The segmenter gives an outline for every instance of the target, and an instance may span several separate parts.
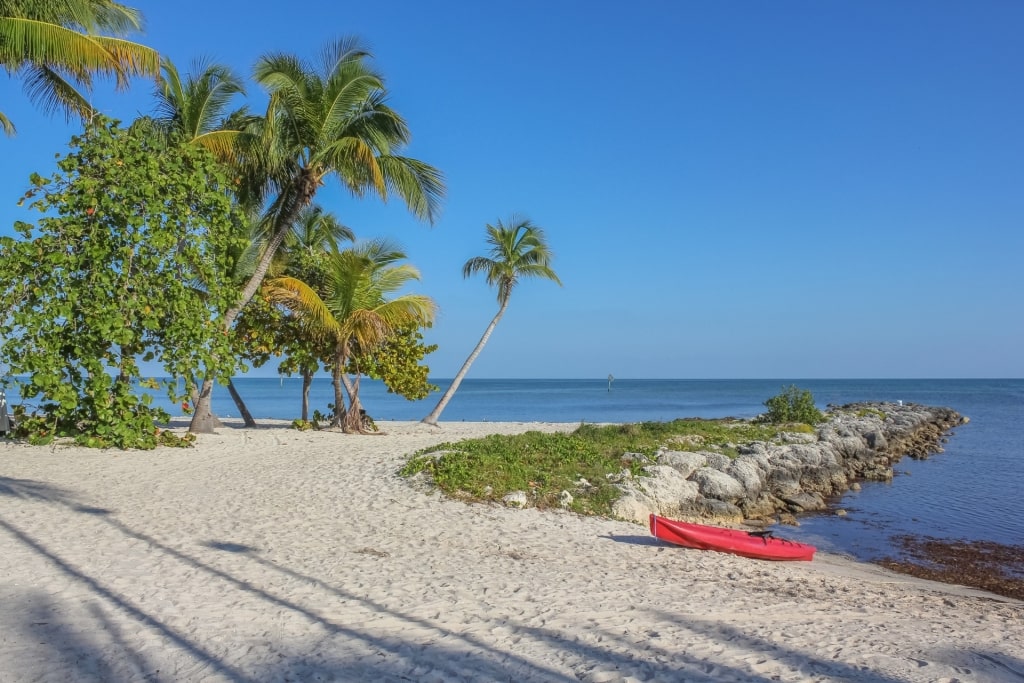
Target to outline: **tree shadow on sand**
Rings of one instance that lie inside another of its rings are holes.
[[[27,641],[36,634],[43,620],[50,636],[45,640],[59,666],[77,680],[190,680],[186,671],[154,673],[154,665],[141,650],[144,639],[138,634],[125,638],[110,616],[118,613],[157,637],[164,648],[179,650],[195,675],[216,675],[225,680],[241,683],[269,680],[413,681],[431,678],[448,681],[522,681],[567,682],[595,676],[636,675],[646,680],[684,680],[702,683],[725,680],[770,681],[742,662],[712,663],[677,640],[661,642],[652,634],[615,635],[612,623],[602,630],[603,642],[582,642],[578,627],[557,629],[508,621],[502,624],[553,654],[559,663],[550,665],[496,645],[470,631],[458,631],[348,591],[263,557],[253,546],[222,539],[200,542],[205,549],[231,554],[281,576],[313,586],[346,603],[365,607],[369,612],[389,616],[419,635],[411,638],[394,635],[376,635],[354,623],[342,623],[325,615],[322,606],[280,591],[263,588],[120,522],[110,510],[81,503],[73,494],[38,482],[0,477],[0,494],[63,506],[113,528],[125,536],[146,543],[149,551],[163,554],[264,603],[274,611],[294,613],[314,627],[305,644],[289,648],[282,640],[230,658],[216,651],[224,644],[207,642],[166,622],[155,608],[131,600],[102,578],[83,571],[22,528],[0,518],[0,527],[70,580],[86,587],[96,601],[90,618],[107,643],[101,646],[77,624],[62,623],[46,595],[26,589],[21,610],[8,613],[7,623],[17,614],[26,621],[19,626]],[[747,634],[729,624],[667,613],[655,615],[657,620],[690,630],[712,640],[724,639],[758,659],[775,661],[803,673],[876,683],[895,681],[855,666],[825,659]],[[324,635],[338,637],[370,655],[354,659],[332,654],[322,643]],[[658,542],[647,536],[607,537],[614,541],[644,545]],[[111,647],[119,653],[116,662],[100,663]]]

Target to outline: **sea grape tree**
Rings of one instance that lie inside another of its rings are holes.
[[[147,126],[123,128],[117,122],[97,117],[82,134],[72,139],[70,152],[57,162],[57,171],[48,179],[33,173],[25,199],[43,215],[36,226],[18,221],[14,227],[18,237],[0,237],[0,306],[7,313],[0,322],[0,362],[9,365],[24,403],[33,405],[25,422],[37,438],[61,434],[73,435],[88,446],[153,447],[158,441],[157,421],[168,419],[138,387],[141,362],[155,362],[171,380],[165,383],[171,400],[178,402],[195,390],[193,377],[214,375],[227,381],[237,368],[229,337],[223,330],[223,312],[239,298],[227,275],[238,218],[231,191],[233,180],[207,150],[164,139]]]

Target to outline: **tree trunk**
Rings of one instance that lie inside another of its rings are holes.
[[[302,395],[301,418],[303,422],[309,422],[309,396],[313,375],[312,371],[302,370],[302,377],[303,382],[302,387]]]
[[[332,381],[334,393],[334,405],[333,416],[330,427],[343,427],[344,423],[345,409],[345,403],[343,389],[343,383],[346,380],[344,372],[345,359],[346,355],[343,345],[339,342],[336,348],[336,352],[334,362],[332,369]]]
[[[358,375],[354,383],[346,382],[346,389],[349,394],[349,407],[345,413],[344,420],[342,427],[344,432],[349,433],[361,433],[365,432],[363,425],[363,411],[359,396],[360,377]]]
[[[222,329],[225,333],[230,333],[235,320],[259,289],[275,255],[302,208],[311,202],[316,190],[317,182],[305,169],[301,169],[297,191],[299,195],[298,200],[289,201],[286,197],[279,206],[283,207],[277,217],[275,231],[261,256],[253,273],[245,285],[235,306],[226,312]],[[204,378],[189,431],[193,433],[213,433],[216,421],[211,409],[213,378]]]
[[[212,413],[212,398],[213,380],[209,378],[204,378],[200,387],[199,392],[194,401],[194,412],[189,428],[190,433],[213,433],[219,422]]]
[[[431,413],[422,419],[421,422],[429,425],[436,426],[441,414],[453,396],[475,360],[482,350],[496,326],[506,310],[508,303],[508,297],[501,304],[497,313],[490,323],[476,346],[464,363],[448,388]]]
[[[243,420],[245,427],[254,428],[258,426],[248,410],[243,400],[232,381],[229,381],[227,386],[230,394],[236,405]]]

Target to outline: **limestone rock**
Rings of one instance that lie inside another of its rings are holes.
[[[659,456],[658,463],[675,469],[682,475],[684,479],[689,478],[691,474],[699,468],[707,465],[707,458],[705,453],[699,452],[677,451],[666,451]]]
[[[729,464],[725,471],[730,476],[740,483],[747,498],[755,498],[764,487],[766,477],[764,471],[754,457],[748,456],[740,456]]]
[[[636,479],[635,483],[641,492],[658,506],[652,512],[660,510],[667,512],[678,509],[689,504],[698,497],[699,493],[698,485],[682,476],[678,471],[671,467],[660,465],[645,467],[645,472],[651,476]]]
[[[505,495],[502,500],[505,505],[509,507],[513,507],[524,508],[528,506],[529,502],[527,494],[522,491],[514,491]]]
[[[725,473],[709,467],[701,467],[691,477],[698,487],[700,492],[705,498],[734,503],[744,496],[744,488],[737,480]]]
[[[646,496],[636,491],[626,491],[623,495],[614,502],[612,506],[612,513],[616,518],[639,523],[645,523],[648,519],[650,514],[655,511],[654,503]]]
[[[819,510],[823,510],[827,507],[822,497],[818,494],[805,492],[783,498],[784,502],[788,504],[790,511],[794,513]]]

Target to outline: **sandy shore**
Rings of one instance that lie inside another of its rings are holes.
[[[559,513],[462,504],[414,489],[394,474],[410,452],[434,443],[499,432],[570,429],[577,425],[502,423],[444,423],[440,432],[416,423],[386,423],[386,437],[273,429],[228,428],[201,438],[196,449],[126,453],[0,444],[0,681],[869,681],[1024,681],[1024,604],[966,588],[931,583],[820,553],[813,563],[770,563],[664,546],[638,525]]]

